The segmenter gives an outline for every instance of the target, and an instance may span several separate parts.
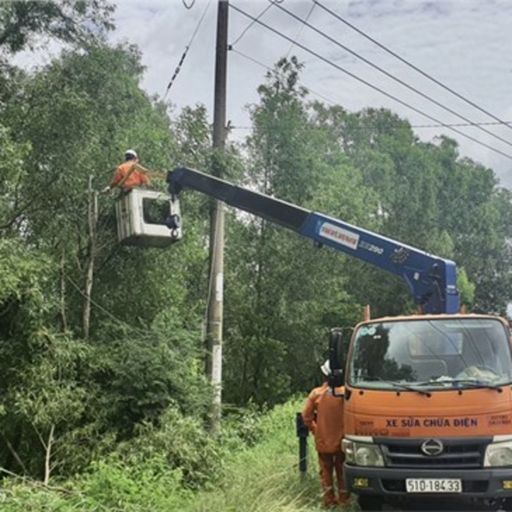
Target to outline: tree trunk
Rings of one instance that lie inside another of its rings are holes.
[[[91,306],[91,300],[94,272],[94,267],[96,248],[96,230],[98,218],[98,197],[97,192],[93,190],[92,183],[93,177],[90,175],[88,190],[88,229],[89,233],[88,250],[88,258],[86,268],[84,295],[83,320],[83,335],[86,340],[89,336],[90,330]]]
[[[22,434],[22,427],[20,424],[19,427],[16,431],[14,442],[14,444],[11,443],[6,435],[2,431],[2,437],[3,437],[9,452],[9,454],[5,463],[5,468],[3,469],[9,470],[13,469],[13,462],[15,461],[21,469],[24,474],[28,474],[26,468],[17,451],[21,442]]]
[[[63,332],[67,331],[66,301],[66,293],[65,270],[65,261],[66,253],[64,243],[62,247],[60,266],[60,315],[62,330]]]
[[[52,425],[49,433],[48,440],[45,445],[45,464],[44,479],[43,481],[44,485],[48,485],[51,473],[51,452],[53,444],[55,427],[56,426]]]

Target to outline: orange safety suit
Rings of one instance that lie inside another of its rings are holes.
[[[302,413],[304,423],[314,435],[316,448],[319,458],[320,473],[323,495],[324,506],[331,506],[339,502],[345,502],[348,498],[345,488],[343,477],[343,467],[344,455],[341,449],[341,442],[344,434],[343,425],[343,398],[333,396],[332,390],[326,382],[321,386],[313,389],[306,400]],[[334,492],[333,475],[334,470],[336,474],[339,499],[337,500]],[[336,388],[336,394],[344,393],[344,388]]]
[[[149,184],[149,180],[145,173],[138,169],[138,164],[132,161],[127,161],[118,166],[110,185],[112,189],[117,186],[121,187],[125,191],[130,190],[136,187]]]

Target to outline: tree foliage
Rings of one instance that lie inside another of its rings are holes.
[[[100,37],[104,31],[113,29],[111,16],[114,9],[113,5],[103,0],[54,0],[50,1],[32,0],[9,0],[0,4],[0,51],[13,54],[28,47],[33,48],[37,41],[38,36],[48,39],[57,40],[68,43],[80,43]]]
[[[100,196],[95,248],[91,253],[91,236],[88,216],[90,179],[97,190],[110,182],[114,168],[126,148],[135,146],[148,168],[165,169],[178,155],[178,127],[195,117],[201,122],[202,110],[186,112],[172,123],[162,105],[152,100],[138,86],[143,71],[136,49],[93,44],[80,51],[69,50],[41,71],[28,75],[19,75],[17,92],[10,94],[7,87],[2,112],[2,196],[1,219],[3,251],[2,285],[2,348],[7,375],[1,406],[6,412],[1,427],[0,464],[8,470],[48,479],[51,474],[63,474],[83,469],[94,456],[112,449],[116,441],[134,436],[136,424],[147,421],[157,424],[172,400],[178,401],[183,412],[199,417],[205,412],[209,390],[203,377],[199,350],[206,252],[201,228],[189,230],[186,240],[172,255],[156,250],[141,251],[120,247],[116,241],[112,199]],[[95,263],[90,328],[85,335],[84,308],[88,293],[86,282],[90,262]],[[190,133],[189,144],[204,145],[203,133]]]

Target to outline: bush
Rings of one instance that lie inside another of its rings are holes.
[[[221,436],[216,438],[209,436],[198,419],[183,416],[174,405],[163,414],[162,425],[158,428],[151,424],[141,425],[137,430],[137,437],[122,444],[116,454],[92,465],[89,471],[64,488],[44,488],[40,483],[12,480],[4,482],[3,493],[0,497],[0,510],[7,512],[167,512],[175,511],[184,512],[320,512],[321,495],[317,471],[316,454],[310,439],[310,466],[306,479],[299,478],[297,440],[295,433],[295,414],[302,404],[302,400],[287,403],[262,416],[252,409],[245,415],[242,409],[229,416],[224,424]],[[241,440],[245,437],[254,446],[250,447]],[[345,510],[355,512],[355,505]]]
[[[173,470],[169,468],[163,457],[154,456],[142,465],[137,464],[127,465],[114,456],[109,460],[96,463],[92,467],[92,471],[84,479],[80,486],[81,494],[79,501],[81,510],[121,510],[125,512],[133,512],[160,511],[164,512],[181,509],[188,496],[187,492],[181,486],[182,475],[180,470]]]
[[[129,466],[143,466],[156,457],[161,457],[168,469],[181,471],[181,483],[187,488],[195,489],[218,477],[222,471],[222,462],[223,450],[221,444],[209,435],[198,418],[182,415],[174,403],[162,415],[158,426],[148,422],[139,425],[135,431],[136,436],[129,441],[122,443],[117,450],[122,461]]]

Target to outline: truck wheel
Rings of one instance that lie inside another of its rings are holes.
[[[368,496],[362,495],[358,497],[358,504],[362,512],[371,511],[382,511],[382,498],[377,496]]]
[[[507,498],[505,499],[504,499],[500,506],[498,508],[499,511],[503,511],[507,512],[512,511],[512,498]]]

